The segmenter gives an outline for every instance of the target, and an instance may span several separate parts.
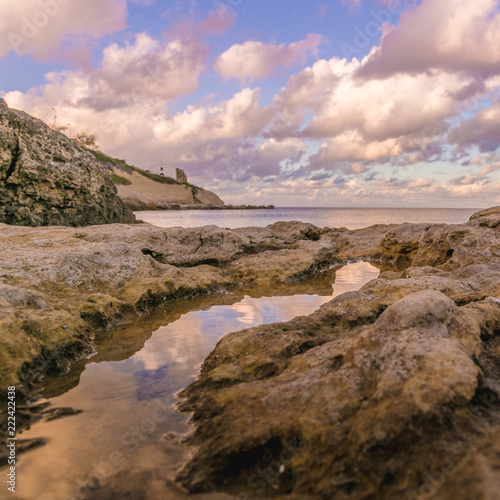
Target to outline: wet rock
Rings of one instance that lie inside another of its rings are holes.
[[[311,241],[315,236],[314,226],[290,222],[290,235],[286,237],[286,222],[275,228],[251,228],[233,231],[214,226],[187,229],[181,228],[162,229],[147,224],[94,226],[76,229],[59,227],[25,228],[0,224],[0,248],[2,255],[0,266],[0,341],[0,370],[4,386],[28,380],[29,366],[37,366],[39,370],[65,370],[71,357],[88,351],[95,329],[144,314],[172,299],[210,293],[242,286],[245,281],[272,286],[287,283],[292,277],[296,282],[339,260],[335,258],[333,244],[327,241]],[[269,272],[271,264],[274,268],[271,280]],[[247,273],[243,281],[241,273]]]
[[[199,378],[182,392],[181,410],[193,412],[194,431],[187,439],[195,454],[177,478],[193,493],[222,489],[257,498],[422,498],[432,490],[433,498],[494,498],[498,489],[498,456],[496,450],[500,421],[500,274],[499,208],[474,215],[469,223],[454,226],[436,225],[377,226],[352,232],[327,230],[319,238],[330,242],[339,258],[361,257],[395,265],[357,292],[351,292],[336,298],[308,317],[233,333],[223,338],[204,363]],[[240,259],[243,264],[252,256]]]
[[[329,304],[306,320],[297,319],[283,325],[269,325],[224,337],[205,363],[200,379],[184,391],[184,409],[193,411],[196,430],[188,441],[196,446],[194,457],[178,477],[192,492],[207,491],[221,486],[257,497],[270,495],[273,483],[266,478],[265,471],[285,464],[291,471],[286,481],[274,475],[279,492],[292,494],[289,498],[398,498],[419,486],[429,473],[439,470],[450,457],[456,459],[454,442],[471,439],[470,431],[480,425],[491,430],[500,423],[499,409],[477,403],[477,396],[483,389],[483,370],[476,361],[484,349],[481,336],[486,310],[500,323],[500,307],[489,304],[459,307],[441,292],[423,290],[406,296],[392,304],[369,326],[350,329],[333,321],[333,310],[341,307]],[[284,345],[293,343],[289,331],[296,337],[307,332],[308,324],[312,342],[323,336],[319,345],[283,357]],[[274,372],[262,377],[255,363],[259,354],[262,363],[275,364]],[[363,324],[367,310],[358,310],[356,325]],[[360,298],[351,293],[350,301],[357,304]]]
[[[336,258],[334,245],[327,241],[308,241],[297,241],[288,248],[276,251],[267,251],[253,255],[247,255],[237,260],[232,267],[233,271],[240,280],[245,283],[266,284],[275,282],[292,281],[314,273],[327,268],[335,262],[340,266],[342,262]]]

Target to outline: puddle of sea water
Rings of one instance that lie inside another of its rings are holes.
[[[194,310],[179,315],[174,313],[169,323],[141,336],[135,328],[125,328],[100,342],[98,355],[75,366],[72,373],[49,382],[44,395],[53,407],[70,407],[83,410],[82,413],[49,422],[38,422],[19,437],[27,439],[44,437],[47,441],[46,445],[20,455],[17,465],[17,498],[25,500],[56,500],[138,498],[150,500],[162,499],[182,499],[187,497],[168,480],[188,457],[188,450],[180,444],[175,436],[189,432],[188,415],[180,414],[173,408],[176,393],[194,380],[200,365],[221,337],[231,332],[268,323],[287,321],[297,316],[310,314],[333,297],[359,288],[379,275],[379,270],[367,263],[362,262],[348,265],[337,271],[332,296],[298,295],[254,298],[247,296],[233,304],[212,306],[205,310]],[[215,494],[192,498],[221,499],[227,495]],[[133,489],[139,496],[127,496]]]

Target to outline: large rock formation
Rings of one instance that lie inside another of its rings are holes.
[[[201,228],[157,228],[146,224],[101,226],[82,228],[25,228],[0,225],[0,385],[17,384],[19,396],[31,388],[35,373],[68,367],[67,360],[84,352],[97,328],[133,318],[175,298],[257,285],[260,291],[294,290],[310,276],[320,275],[350,259],[367,259],[384,272],[360,290],[339,296],[308,317],[233,333],[223,338],[204,363],[198,380],[184,391],[183,410],[192,411],[195,430],[188,440],[194,452],[178,478],[190,492],[227,491],[245,498],[320,499],[498,499],[500,481],[500,207],[475,214],[468,223],[457,225],[409,224],[371,227],[359,230],[318,228],[302,223],[280,223],[264,228],[222,229],[214,226]]]
[[[178,477],[191,492],[224,490],[240,494],[239,499],[260,498],[307,499],[499,499],[500,492],[500,207],[475,214],[467,225],[434,225],[377,226],[357,231],[327,231],[320,240],[335,242],[337,258],[360,256],[395,266],[357,292],[350,292],[335,299],[307,318],[297,318],[287,323],[262,326],[224,336],[204,363],[200,378],[183,392],[183,410],[192,411],[196,429],[187,442],[196,446],[193,457]]]
[[[9,109],[4,100],[0,100],[0,221],[8,224],[33,226],[56,225],[79,226],[118,222],[134,222],[135,218],[130,210],[125,207],[108,175],[90,153],[86,152],[64,135],[51,129],[40,120],[34,118],[23,112]]]

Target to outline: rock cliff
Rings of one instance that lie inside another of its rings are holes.
[[[56,225],[77,226],[120,222],[129,223],[135,220],[131,211],[123,205],[109,176],[92,155],[81,148],[63,134],[51,129],[40,120],[34,118],[23,112],[8,108],[4,100],[0,98],[0,221],[8,224],[34,226]]]

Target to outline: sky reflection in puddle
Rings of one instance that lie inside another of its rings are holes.
[[[188,451],[174,440],[164,438],[172,433],[186,433],[189,429],[188,416],[174,412],[175,394],[194,379],[201,364],[220,338],[228,333],[262,324],[287,321],[297,316],[311,314],[321,305],[331,300],[332,296],[296,295],[288,296],[254,298],[247,296],[235,304],[213,306],[206,310],[191,311],[153,332],[142,348],[126,359],[106,362],[106,347],[101,345],[99,355],[87,362],[81,375],[78,385],[61,395],[48,400],[55,407],[71,407],[83,410],[80,414],[49,422],[38,422],[20,436],[25,439],[39,437],[47,438],[47,445],[21,455],[18,462],[18,498],[25,500],[65,500],[81,498],[114,498],[105,492],[125,488],[128,481],[143,484],[146,491],[143,497],[152,500],[157,498],[180,499],[186,497],[165,481],[186,458]],[[379,275],[379,271],[368,263],[355,263],[346,266],[336,273],[333,296],[356,290]],[[118,333],[112,338],[113,354],[108,359],[114,359],[122,341],[126,352],[130,347]],[[95,488],[98,479],[102,487]]]

